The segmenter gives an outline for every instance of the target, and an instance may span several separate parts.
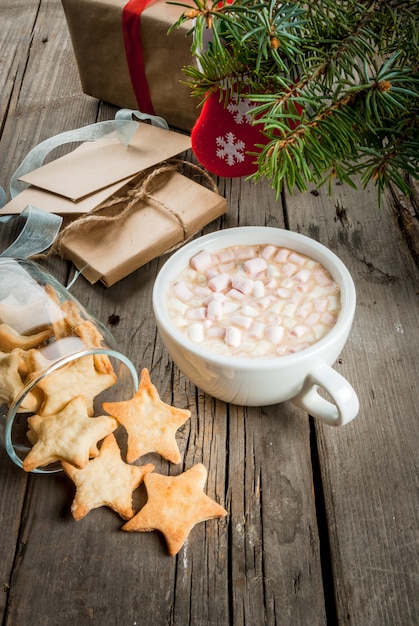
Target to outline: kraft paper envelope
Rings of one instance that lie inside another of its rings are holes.
[[[74,201],[78,201],[109,186],[135,175],[146,169],[178,154],[190,148],[191,141],[189,136],[140,122],[138,128],[128,146],[124,146],[119,140],[117,136],[109,137],[92,142],[87,142],[72,152],[45,165],[21,177],[20,180],[36,187],[64,197]]]
[[[36,187],[31,186],[20,193],[0,210],[0,215],[20,214],[28,205],[39,207],[48,212],[58,214],[65,218],[73,218],[79,215],[90,211],[94,209],[107,199],[121,190],[128,183],[135,177],[130,177],[83,198],[79,201],[73,201],[63,196],[57,195]]]
[[[122,188],[139,173],[190,148],[190,137],[185,135],[140,122],[139,127],[127,147],[122,144],[115,134],[92,142],[84,142],[70,153],[47,164],[21,177],[21,180],[31,185],[6,204],[0,211],[0,215],[16,214],[21,213],[28,204],[65,217],[75,216],[91,211]]]

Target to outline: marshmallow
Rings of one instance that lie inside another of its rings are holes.
[[[246,272],[251,275],[257,275],[263,272],[267,269],[267,264],[265,259],[261,257],[256,257],[245,261],[244,266]]]
[[[217,321],[221,319],[223,314],[223,303],[217,300],[213,300],[208,303],[207,312],[207,318],[213,321]]]
[[[283,287],[280,287],[276,292],[279,298],[284,299],[289,299],[291,295],[291,290]]]
[[[316,270],[314,271],[313,272],[313,276],[316,282],[322,287],[326,287],[330,286],[332,282],[330,278],[326,273],[324,270]]]
[[[284,328],[281,326],[270,326],[266,328],[266,334],[272,344],[277,345],[281,343],[284,335]]]
[[[199,343],[203,342],[204,338],[204,329],[202,324],[198,323],[192,323],[188,328],[188,336],[191,341],[195,343]]]
[[[281,248],[277,253],[274,258],[275,261],[279,263],[283,263],[288,259],[290,252],[291,251],[285,248]]]
[[[326,312],[323,313],[321,317],[321,321],[325,324],[329,326],[331,326],[335,324],[337,320],[336,319],[335,315],[326,311]]]
[[[236,275],[232,278],[231,282],[233,289],[235,289],[246,295],[252,293],[254,284],[253,280],[245,277],[245,276]]]
[[[257,299],[264,297],[265,293],[265,289],[264,284],[261,280],[255,280],[253,283],[253,297]]]
[[[194,294],[184,282],[177,282],[173,287],[173,291],[177,298],[182,301],[186,302],[194,297]]]
[[[336,322],[340,308],[340,295],[338,287],[324,267],[300,253],[266,243],[266,245],[234,246],[212,253],[202,250],[191,258],[189,264],[172,284],[168,300],[168,310],[174,325],[195,343],[199,343],[215,353],[251,358],[289,355],[303,350],[326,335]]]
[[[207,315],[206,316],[207,310],[205,307],[200,307],[196,308],[190,308],[186,311],[185,316],[187,319],[191,320],[202,321],[206,319]]]
[[[235,347],[239,346],[241,342],[241,332],[238,328],[233,326],[228,326],[230,327],[227,327],[225,332],[224,341],[227,345]]]
[[[255,320],[251,328],[251,336],[258,338],[262,338],[264,336],[265,328],[265,324],[259,320]]]
[[[202,250],[192,258],[190,262],[192,268],[199,272],[203,272],[203,270],[210,266],[212,262],[211,256],[206,250]]]
[[[276,251],[277,247],[273,245],[269,244],[268,244],[261,250],[260,255],[262,257],[266,260],[270,259]]]
[[[297,283],[299,283],[304,284],[308,282],[312,275],[312,273],[307,269],[301,269],[295,274],[294,279]]]
[[[282,272],[285,276],[290,277],[294,275],[297,271],[298,270],[298,266],[292,263],[285,263],[282,267]]]
[[[295,252],[291,252],[288,258],[289,261],[298,265],[301,266],[305,265],[306,261],[306,257],[303,256]]]
[[[299,338],[303,337],[308,331],[309,329],[307,326],[303,325],[299,325],[295,326],[289,331],[292,336]]]
[[[217,274],[210,279],[208,283],[209,288],[214,291],[219,292],[223,291],[228,288],[231,282],[231,279],[228,273],[220,273],[222,274]]]
[[[252,320],[251,318],[244,315],[232,315],[230,318],[231,323],[236,326],[238,326],[245,329],[249,329],[252,324]]]

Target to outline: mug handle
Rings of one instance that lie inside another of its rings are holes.
[[[291,401],[298,407],[309,413],[312,416],[319,419],[325,423],[332,426],[341,426],[347,424],[357,416],[359,409],[359,400],[355,391],[346,379],[334,369],[324,362],[320,362],[317,366],[309,375],[305,380],[302,391]],[[333,403],[323,398],[318,392],[319,387],[323,388],[329,395],[333,401]]]

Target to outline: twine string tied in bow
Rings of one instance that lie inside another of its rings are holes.
[[[187,226],[179,213],[168,206],[153,194],[160,185],[164,184],[166,174],[174,173],[182,163],[196,170],[205,177],[208,184],[213,191],[217,192],[217,187],[213,179],[200,167],[192,163],[173,160],[169,163],[163,164],[144,176],[140,184],[133,188],[127,190],[124,196],[114,196],[80,217],[71,222],[60,231],[48,253],[63,256],[63,241],[73,234],[80,235],[94,224],[107,224],[120,222],[134,211],[139,210],[138,204],[145,201],[152,202],[160,208],[169,213],[176,219],[183,232],[183,240],[168,252],[185,243],[190,237]],[[126,204],[121,211],[111,210],[121,205]]]

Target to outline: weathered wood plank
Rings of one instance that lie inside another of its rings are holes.
[[[10,60],[5,68],[6,80],[2,71],[1,83],[9,85],[13,81],[8,90],[9,103],[6,110],[8,114],[2,132],[1,143],[2,163],[0,185],[6,189],[12,175],[30,149],[46,138],[69,129],[84,125],[88,121],[95,121],[98,107],[97,100],[82,95],[70,40],[60,0],[44,0],[40,2],[12,2],[1,5],[2,17],[1,38],[6,37],[5,50],[13,49],[15,53],[8,52],[5,58],[12,56],[13,62],[9,71]],[[5,102],[2,95],[2,107]]]
[[[7,191],[11,175],[31,148],[44,138],[71,127],[76,123],[86,123],[92,121],[91,112],[97,110],[97,102],[80,94],[65,23],[61,15],[61,5],[58,1],[40,4],[38,0],[13,1],[5,0],[0,5],[0,91],[1,138],[0,149],[0,185]],[[4,617],[10,589],[14,560],[19,563],[24,544],[20,540],[21,519],[28,477],[9,461],[5,454],[0,453],[0,506],[1,536],[0,580],[3,591],[0,601],[0,615]],[[47,265],[55,270],[55,275],[65,282],[66,264],[51,259]],[[60,66],[66,69],[58,82],[57,71]],[[62,120],[68,117],[68,125]],[[90,119],[85,115],[90,110]]]
[[[0,94],[1,137],[0,152],[0,185],[7,189],[11,174],[20,162],[25,153],[18,144],[12,151],[9,140],[16,141],[14,130],[19,125],[14,121],[9,126],[7,121],[19,98],[21,86],[25,76],[27,59],[30,55],[33,31],[36,20],[39,2],[35,1],[16,2],[9,0],[4,0],[0,6]],[[3,616],[5,612],[14,560],[19,555],[21,547],[19,536],[21,521],[21,514],[24,502],[27,477],[9,461],[2,451],[0,457],[0,514],[2,542],[1,540],[0,580],[3,591],[0,597],[0,615]],[[6,126],[10,130],[8,141],[6,137]],[[36,128],[35,122],[32,128]],[[2,423],[0,429],[4,429]]]
[[[291,228],[313,236],[336,252],[350,269],[357,287],[358,303],[353,331],[336,368],[352,382],[360,397],[361,408],[359,418],[341,430],[316,425],[331,547],[333,574],[339,623],[379,625],[413,624],[419,613],[418,594],[418,440],[418,369],[419,339],[418,273],[406,244],[394,220],[392,209],[388,203],[380,210],[376,205],[374,188],[359,193],[339,185],[329,198],[323,190],[317,195],[301,194],[289,199],[289,220]]]
[[[114,512],[101,508],[76,524],[69,511],[74,489],[65,475],[28,477],[3,455],[1,459],[0,528],[5,547],[0,562],[0,577],[6,591],[0,613],[6,626],[44,624],[90,623],[151,625],[168,624],[326,624],[313,493],[308,418],[290,405],[247,410],[215,401],[198,391],[174,368],[158,336],[151,308],[151,294],[154,278],[164,259],[154,261],[109,289],[101,285],[90,286],[81,276],[71,289],[75,296],[113,331],[118,347],[133,361],[138,371],[147,366],[163,400],[192,410],[192,418],[177,434],[184,462],[176,468],[152,454],[141,460],[155,462],[157,471],[175,474],[199,461],[209,468],[206,492],[229,509],[228,518],[197,525],[177,559],[168,558],[164,541],[158,533],[134,534],[120,532],[121,520]],[[24,66],[19,62],[0,145],[9,157],[0,167],[0,182],[4,187],[28,150],[43,139],[61,131],[113,116],[114,109],[82,95],[62,10],[58,0],[42,0],[35,5],[40,11],[27,28],[32,32]],[[207,229],[254,224],[283,226],[282,207],[265,184],[256,186],[241,180],[221,180],[219,187],[228,200],[229,213]],[[65,283],[68,265],[54,258],[45,265]]]
[[[32,0],[17,2],[13,0],[4,0],[0,6],[0,19],[1,27],[0,50],[0,119],[4,122],[7,115],[10,102],[12,95],[18,88],[30,47],[32,30],[36,19],[38,4],[37,0]]]

